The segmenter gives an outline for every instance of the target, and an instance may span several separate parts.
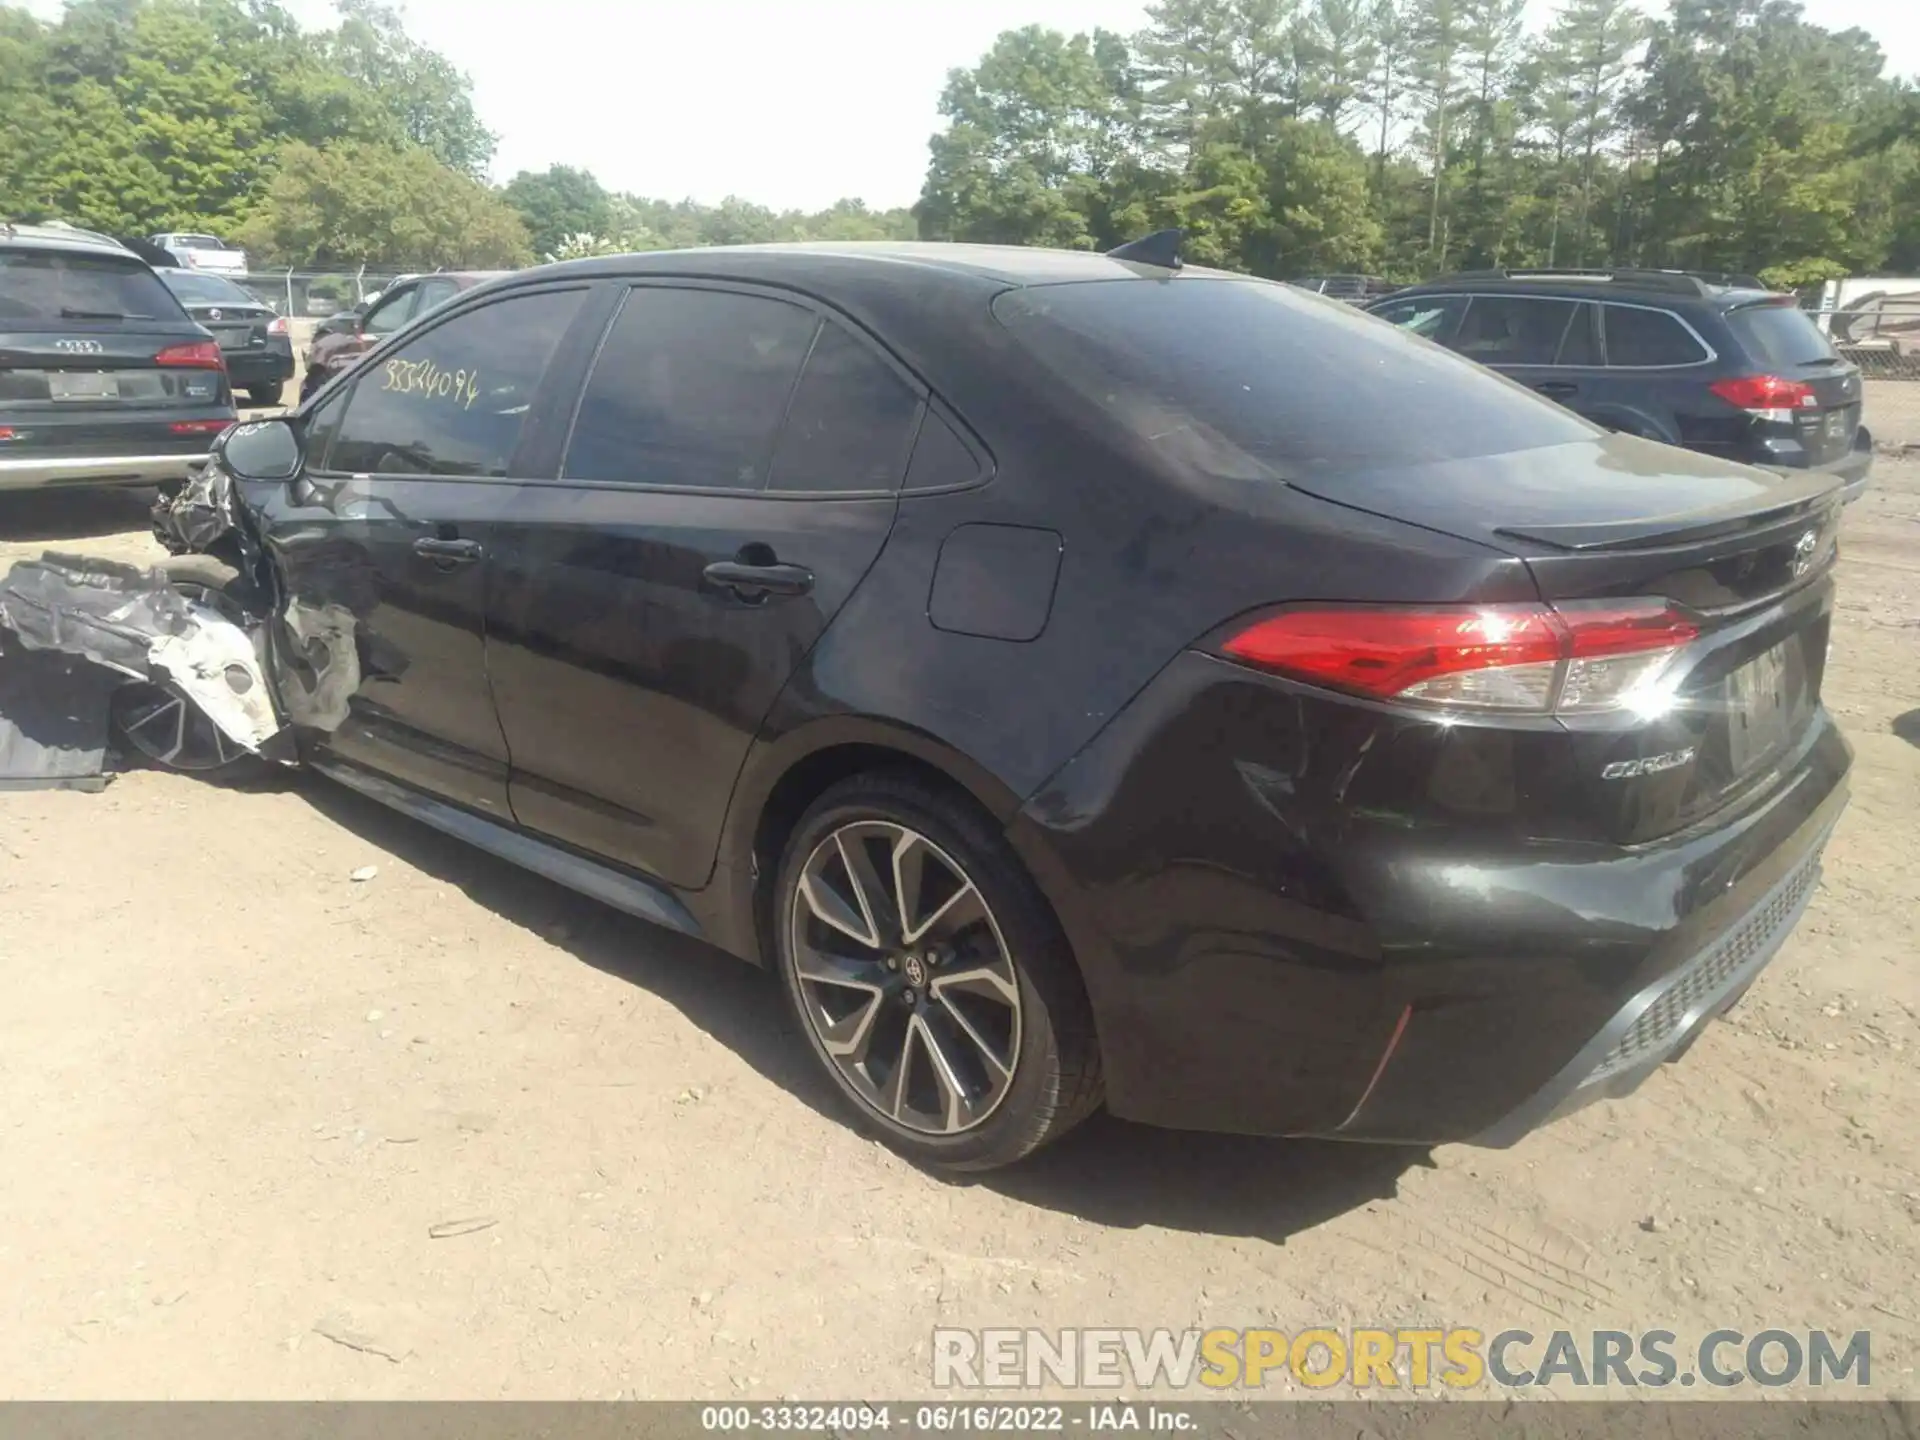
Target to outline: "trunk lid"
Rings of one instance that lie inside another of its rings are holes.
[[[1489,545],[1524,561],[1546,601],[1562,606],[1616,599],[1667,599],[1698,616],[1701,633],[1676,662],[1680,683],[1669,704],[1654,713],[1562,717],[1573,746],[1568,777],[1613,839],[1630,844],[1672,833],[1781,778],[1817,722],[1830,624],[1842,487],[1828,474],[1753,469],[1632,437],[1610,436],[1592,441],[1421,467],[1289,482],[1321,498]]]

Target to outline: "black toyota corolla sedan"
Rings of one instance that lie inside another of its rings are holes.
[[[266,626],[276,702],[308,765],[502,856],[776,971],[811,1053],[860,1121],[913,1158],[963,1169],[1006,1165],[1100,1107],[1155,1125],[1286,1135],[1506,1144],[1556,1113],[1631,1089],[1739,998],[1797,921],[1843,801],[1851,753],[1820,701],[1841,493],[1831,476],[1766,472],[1603,430],[1457,355],[1294,287],[1177,265],[1164,243],[1113,256],[929,245],[755,247],[605,258],[526,271],[476,288],[391,338],[293,418],[240,427],[219,449],[243,503],[227,590]]]

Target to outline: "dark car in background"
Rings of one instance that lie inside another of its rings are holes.
[[[209,443],[236,418],[223,353],[210,332],[195,321],[146,262],[113,240],[73,228],[0,225],[0,489],[75,484],[177,485],[207,456]]]
[[[300,393],[303,401],[389,336],[463,292],[505,272],[442,272],[428,275],[402,276],[363,312],[334,317],[317,329],[307,360]]]
[[[1668,271],[1479,271],[1423,283],[1368,306],[1368,312],[1501,372],[1611,430],[1655,440],[1741,463],[1823,471],[1843,480],[1850,500],[1866,488],[1872,463],[1872,436],[1861,422],[1863,392],[1859,368],[1839,354],[1791,294],[1768,292],[1753,277]]]
[[[286,382],[293,376],[294,360],[288,321],[241,286],[220,276],[175,269],[156,272],[193,319],[213,334],[222,352],[232,387],[245,392],[253,406],[276,406],[284,403]]]
[[[1796,923],[1845,800],[1850,750],[1821,702],[1841,498],[1833,475],[1760,470],[1606,431],[1446,351],[1276,282],[1084,253],[908,244],[775,246],[612,257],[527,270],[448,303],[384,343],[292,418],[242,425],[222,445],[215,476],[237,475],[243,539],[227,552],[242,610],[270,615],[272,688],[306,762],[366,794],[549,877],[774,969],[814,1062],[862,1123],[917,1160],[976,1170],[1013,1162],[1098,1108],[1168,1127],[1377,1140],[1505,1144],[1562,1110],[1630,1090],[1736,1001]]]

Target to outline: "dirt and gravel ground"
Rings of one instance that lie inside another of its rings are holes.
[[[967,1185],[928,1178],[839,1124],[760,974],[481,856],[319,781],[235,791],[155,772],[124,775],[104,793],[0,795],[0,1395],[11,1397],[849,1397],[929,1394],[932,1326],[1448,1325],[1592,1328],[1871,1330],[1873,1392],[1920,1396],[1919,978],[1914,933],[1920,914],[1920,456],[1882,459],[1876,487],[1849,516],[1828,698],[1857,745],[1854,797],[1809,916],[1741,1010],[1633,1098],[1587,1111],[1504,1152],[1393,1150],[1171,1134],[1100,1119],[1015,1173]],[[0,495],[0,563],[53,545],[133,558],[154,553],[131,496]],[[1920,439],[1920,385],[1868,402]]]

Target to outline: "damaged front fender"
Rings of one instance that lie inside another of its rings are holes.
[[[232,478],[216,458],[207,462],[177,493],[162,495],[151,511],[153,535],[172,555],[231,552],[247,575],[257,574],[261,553],[252,524]]]
[[[25,652],[58,652],[160,689],[188,704],[232,746],[269,759],[289,759],[291,748],[267,682],[262,631],[175,587],[162,569],[149,570],[91,557],[53,554],[17,563],[0,582],[0,665]],[[29,713],[0,717],[32,741],[34,728],[45,726],[51,717]]]

